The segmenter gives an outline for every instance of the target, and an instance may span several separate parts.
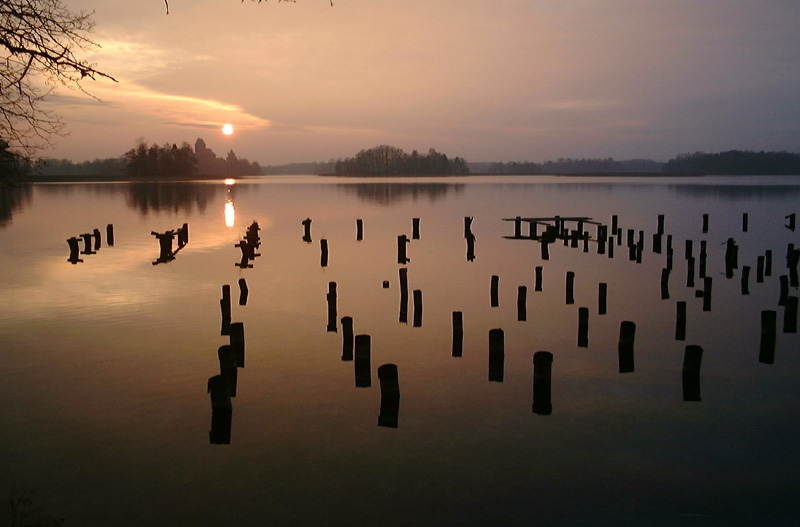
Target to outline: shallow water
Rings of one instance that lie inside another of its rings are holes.
[[[797,232],[784,227],[800,198],[800,177],[635,179],[531,177],[370,180],[303,176],[192,183],[38,184],[3,200],[0,281],[0,375],[0,492],[31,488],[34,501],[70,525],[426,525],[620,525],[794,524],[797,512],[800,373],[800,338],[784,331],[785,307],[779,305],[788,244],[800,245]],[[504,217],[589,217],[608,226],[617,214],[620,228],[645,232],[641,264],[630,260],[625,238],[612,257],[598,253],[595,224],[587,224],[588,250],[552,243],[545,261],[538,241],[512,238],[515,224]],[[228,444],[214,444],[207,379],[221,372],[216,350],[230,340],[221,333],[220,297],[224,284],[232,286],[232,320],[244,323],[247,362],[238,371]],[[369,387],[357,387],[354,361],[342,361],[342,326],[329,327],[328,283],[336,282],[335,319],[352,316],[355,333],[371,335]],[[379,425],[381,394],[378,366],[397,364],[401,397],[395,427]],[[533,353],[552,352],[551,414],[533,413]],[[707,241],[707,276],[712,277],[711,309],[704,311],[700,276],[687,288],[686,239],[698,259],[701,241]],[[153,234],[189,225],[189,242],[167,263],[159,263],[159,244]],[[65,239],[101,229],[103,247],[73,265]],[[636,323],[633,372],[620,373],[618,343],[623,320]],[[237,244],[254,220],[260,225],[260,255],[242,270]],[[761,312],[776,311],[777,331],[772,364],[761,348]],[[684,383],[682,371],[687,344],[704,349],[696,385]],[[412,218],[420,218],[420,238],[407,244],[409,263],[397,264],[397,236],[412,236]],[[502,360],[489,361],[489,331],[500,327],[505,338]],[[463,353],[453,357],[452,312],[463,313]],[[738,267],[726,278],[724,242],[733,237],[738,247]],[[666,299],[661,289],[668,234],[675,250]],[[677,302],[687,305],[686,340],[675,340]],[[588,346],[578,346],[578,308],[588,308]],[[408,269],[407,322],[402,321],[399,269]],[[757,258],[772,250],[772,273],[757,283]],[[463,223],[472,216],[475,259],[468,262]],[[652,246],[659,213],[666,217],[661,254]],[[414,290],[420,290],[424,308],[420,327],[415,326]],[[526,321],[519,320],[518,287],[527,286]],[[598,284],[608,285],[607,314],[599,314]],[[491,276],[499,276],[498,307],[491,307]],[[574,273],[574,303],[567,303],[566,273]],[[741,294],[743,266],[750,266],[749,295]],[[247,280],[247,305],[239,305],[239,278]],[[114,225],[115,245],[106,247],[105,226]],[[305,218],[311,218],[311,243],[303,240]],[[327,266],[321,266],[321,239],[329,248]],[[535,291],[536,267],[542,267],[542,291]],[[363,241],[356,240],[356,219],[363,219]],[[709,214],[708,233],[703,232],[703,214]]]

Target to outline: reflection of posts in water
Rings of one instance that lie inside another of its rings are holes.
[[[226,377],[222,374],[208,378],[207,390],[210,395],[212,408],[212,420],[211,429],[209,433],[209,439],[211,444],[229,444],[231,433],[232,411],[228,381]]]
[[[575,273],[569,270],[566,274],[566,304],[574,304],[574,285]]]
[[[414,306],[414,310],[413,327],[422,327],[423,313],[422,294],[422,290],[414,290],[413,293]]]
[[[784,226],[794,232],[796,227],[796,215],[797,214],[793,213],[786,216],[784,218],[788,220],[788,223]]]
[[[407,264],[410,260],[407,256],[406,252],[409,241],[406,235],[399,235],[397,238],[397,245],[398,253],[397,260],[398,264]]]
[[[420,224],[420,218],[412,218],[412,239],[420,239],[420,232],[419,228]]]
[[[798,325],[798,297],[794,296],[789,296],[784,309],[784,314],[783,333],[792,334],[796,334]]]
[[[466,238],[467,247],[466,258],[469,263],[475,260],[475,236],[470,233]]]
[[[585,307],[580,307],[578,311],[578,347],[584,348],[588,347],[589,313],[589,309]]]
[[[85,260],[79,258],[79,241],[76,237],[72,237],[66,240],[69,246],[70,250],[70,257],[66,260],[73,264],[76,264]]]
[[[669,294],[669,280],[670,270],[665,268],[666,269],[662,269],[661,278],[661,299],[669,299],[670,295]]]
[[[235,350],[231,345],[223,345],[218,348],[218,356],[220,367],[220,373],[227,378],[230,397],[235,397],[238,377],[238,369]]]
[[[114,246],[114,231],[113,224],[108,224],[106,228],[106,244],[109,246]]]
[[[552,413],[551,392],[551,376],[553,357],[552,353],[545,351],[537,351],[533,357],[533,400],[532,409],[533,413],[540,415],[549,415]]]
[[[742,270],[741,283],[741,295],[749,295],[749,277],[751,268],[748,266],[743,266]]]
[[[357,241],[362,241],[363,239],[363,220],[361,219],[357,219],[356,222],[357,231],[356,238]]]
[[[599,283],[598,304],[598,315],[605,315],[607,312],[607,297],[608,283]]]
[[[342,354],[341,361],[352,361],[353,359],[354,338],[353,329],[353,318],[349,316],[341,317],[341,323],[343,331],[343,337]]]
[[[702,308],[704,312],[710,312],[712,303],[712,278],[707,276],[704,279],[704,287],[702,292],[703,300],[703,308]]]
[[[222,297],[220,300],[220,304],[222,320],[221,331],[221,335],[230,335],[231,313],[230,285],[222,285]]]
[[[312,240],[311,235],[311,226],[312,220],[309,218],[307,218],[301,222],[304,227],[303,241],[310,244]]]
[[[767,364],[773,364],[775,355],[777,316],[777,312],[773,310],[765,310],[761,312],[761,336],[760,343],[759,362]]]
[[[620,333],[618,346],[619,364],[619,373],[628,373],[634,371],[634,344],[636,327],[634,322],[630,321],[623,321],[620,326]]]
[[[527,308],[526,304],[527,292],[527,286],[518,286],[518,297],[517,301],[518,315],[518,321],[526,321],[527,315]]]
[[[703,233],[707,233],[709,228],[709,215],[707,214],[703,214],[702,219],[702,231]]]
[[[538,265],[535,269],[535,291],[540,292],[542,291],[542,279],[543,267]]]
[[[503,382],[504,376],[504,334],[502,329],[492,329],[489,333],[489,369],[488,380],[492,382]]]
[[[452,357],[461,357],[463,352],[463,316],[461,311],[454,311],[452,314],[453,336],[452,343]]]
[[[499,275],[491,275],[490,293],[490,297],[491,307],[498,307],[499,305],[498,289],[499,289]]]
[[[328,261],[328,244],[327,239],[320,239],[321,257],[321,267],[327,267]]]
[[[328,306],[328,317],[327,332],[337,332],[337,286],[336,282],[329,282],[329,289],[326,298]]]
[[[398,374],[398,370],[396,364],[383,364],[377,370],[377,374],[379,379],[381,395],[380,411],[378,419],[378,425],[383,427],[398,428],[398,420],[400,396]]]
[[[240,289],[239,304],[243,306],[246,305],[248,297],[249,291],[248,287],[244,278],[240,278],[238,281],[239,289]]]
[[[700,401],[700,384],[699,375],[703,350],[702,347],[695,345],[686,345],[685,350],[682,372],[683,400],[688,402],[693,401]]]
[[[679,301],[677,304],[676,325],[675,340],[680,341],[684,341],[686,333],[687,311],[687,303],[684,301]]]
[[[407,324],[408,300],[408,280],[407,276],[408,268],[400,268],[399,271],[400,293],[400,299],[399,322]]]
[[[230,323],[230,344],[235,354],[237,367],[244,368],[245,364],[245,346],[244,325],[242,322]]]
[[[748,213],[743,213],[742,220],[742,231],[744,232],[748,232],[749,221],[749,217]]]
[[[371,369],[370,365],[371,357],[371,336],[362,334],[355,337],[355,358],[354,362],[355,382],[355,387],[371,387]]]

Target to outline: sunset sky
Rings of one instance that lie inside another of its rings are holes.
[[[678,153],[735,149],[800,151],[800,5],[797,0],[338,0],[299,0],[294,3],[217,0],[171,0],[168,16],[161,0],[65,0],[69,8],[95,10],[94,38],[103,48],[89,56],[99,69],[119,79],[118,85],[104,80],[85,83],[85,89],[99,100],[62,88],[49,105],[62,115],[70,133],[43,155],[77,161],[119,156],[140,138],[161,144],[203,139],[220,156],[232,149],[240,156],[265,165],[345,157],[383,143],[409,151],[433,149],[472,161],[540,161],[562,157],[650,158],[664,161]],[[224,135],[220,129],[225,122],[234,125],[234,134]]]

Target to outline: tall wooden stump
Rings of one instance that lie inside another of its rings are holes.
[[[489,333],[489,369],[488,380],[492,382],[503,382],[504,376],[504,334],[502,329],[492,329]]]
[[[341,356],[342,361],[353,361],[354,341],[353,322],[353,318],[349,316],[341,317],[341,323],[343,331],[342,358]]]
[[[377,370],[377,374],[379,379],[381,395],[380,411],[378,419],[378,426],[393,428],[398,428],[398,422],[400,395],[398,375],[398,370],[396,364],[383,364]]]
[[[452,314],[453,335],[452,340],[452,357],[461,357],[463,353],[463,316],[461,311],[454,311]]]
[[[636,327],[634,322],[630,321],[623,321],[620,327],[620,331],[618,347],[619,363],[619,373],[628,373],[634,371],[634,344]]]
[[[368,335],[357,335],[355,338],[355,358],[354,362],[355,382],[356,387],[371,387],[371,337]]]
[[[700,393],[700,384],[699,375],[703,350],[700,346],[694,345],[687,345],[685,351],[682,372],[683,396],[683,400],[688,402],[701,400]]]
[[[545,351],[537,351],[533,357],[533,400],[532,409],[533,413],[540,415],[549,415],[552,413],[551,392],[551,377],[553,357],[552,353]]]

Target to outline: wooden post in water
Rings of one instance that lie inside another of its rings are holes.
[[[327,239],[320,239],[321,258],[320,263],[322,267],[327,267],[328,263],[328,244]]]
[[[545,240],[541,240],[540,244],[541,246],[541,258],[544,262],[549,260],[549,242]]]
[[[106,242],[108,246],[114,246],[114,229],[113,224],[108,224],[106,228]]]
[[[615,235],[619,228],[618,223],[618,216],[616,215],[612,215],[611,224],[611,232]]]
[[[400,268],[399,271],[400,293],[400,299],[399,322],[407,324],[408,300],[408,280],[407,276],[408,268]]]
[[[675,340],[680,341],[684,341],[686,333],[687,309],[687,303],[684,301],[678,301],[677,306],[676,325]]]
[[[336,282],[329,282],[329,289],[326,298],[328,306],[328,317],[327,332],[337,332],[337,286]]]
[[[413,293],[414,306],[414,310],[413,327],[422,327],[423,313],[422,294],[422,290],[414,290]]]
[[[768,277],[772,275],[772,250],[766,250],[765,253],[764,276]]]
[[[247,302],[249,291],[245,278],[240,278],[238,281],[240,292],[239,301],[239,305],[245,306]]]
[[[663,214],[659,214],[657,218],[657,234],[662,235],[664,234],[664,223],[665,215]]]
[[[661,254],[662,252],[662,243],[663,235],[661,234],[653,234],[653,252],[656,254]]]
[[[95,252],[96,251],[100,249],[102,244],[101,243],[101,234],[99,229],[95,228],[94,230],[93,228],[94,248]]]
[[[742,220],[742,231],[744,232],[748,232],[749,221],[749,217],[748,213],[743,213]]]
[[[707,243],[704,239],[700,244],[699,266],[698,277],[701,278],[706,278],[707,258]]]
[[[311,226],[312,220],[309,218],[307,218],[301,222],[304,227],[303,241],[310,244],[312,240],[311,235]]]
[[[578,347],[584,348],[588,348],[589,315],[589,309],[585,307],[580,307],[578,311]]]
[[[84,243],[84,249],[81,253],[88,255],[97,254],[92,249],[92,243],[93,233],[85,233],[80,235],[83,239]],[[164,242],[161,242],[162,238],[159,238],[162,254],[164,253]],[[169,253],[171,256],[171,238],[169,238]]]
[[[461,357],[463,352],[463,316],[461,311],[454,311],[452,314],[453,336],[452,345],[452,357]]]
[[[552,413],[551,392],[551,378],[553,357],[552,353],[545,351],[539,351],[533,354],[533,397],[532,412],[538,415],[549,415]]]
[[[466,258],[469,263],[475,260],[475,236],[470,233],[470,235],[466,237],[467,249]]]
[[[420,239],[420,218],[412,218],[412,239]]]
[[[491,303],[491,307],[498,307],[499,305],[498,291],[499,285],[499,275],[492,275],[491,280],[490,291]]]
[[[764,283],[764,268],[765,260],[764,256],[759,256],[757,257],[756,280],[757,283]]]
[[[787,228],[794,232],[796,227],[796,213],[792,213],[784,217],[788,220],[788,224],[785,225],[786,227]]]
[[[665,299],[669,299],[669,279],[670,271],[667,269],[662,269],[661,280],[661,296],[662,300]]]
[[[356,219],[356,225],[357,229],[356,240],[358,241],[362,241],[363,239],[363,220],[361,219]]]
[[[393,428],[398,428],[398,420],[400,396],[398,374],[398,370],[396,364],[384,364],[377,368],[377,374],[379,379],[381,395],[380,410],[378,420],[378,426]]]
[[[542,290],[542,279],[543,267],[538,265],[535,269],[535,291],[537,292],[541,292]]]
[[[741,283],[741,295],[749,295],[749,277],[751,268],[748,266],[743,266],[742,270]]]
[[[609,236],[608,241],[608,250],[607,252],[610,259],[614,257],[615,236]]]
[[[464,218],[464,237],[467,238],[473,235],[471,228],[472,223],[474,218],[472,217],[467,216],[465,217]]]
[[[703,234],[708,232],[709,224],[709,215],[707,214],[703,214],[703,223],[702,230]]]
[[[688,259],[687,260],[692,257],[693,251],[693,240],[689,239],[688,238],[685,242],[685,259]]]
[[[712,277],[704,277],[703,300],[703,312],[710,312],[712,303]]]
[[[777,313],[773,310],[765,310],[761,312],[761,336],[760,345],[759,362],[767,364],[773,364],[775,355],[776,337]]]
[[[518,321],[526,321],[527,315],[527,308],[526,304],[527,292],[527,286],[518,286],[518,297],[517,301],[518,315]]]
[[[244,325],[242,322],[230,323],[230,344],[235,354],[237,367],[245,368],[245,346]]]
[[[222,285],[222,297],[220,300],[221,314],[222,318],[221,335],[230,335],[231,313],[231,306],[230,285]]]
[[[74,236],[66,240],[69,246],[70,250],[70,257],[66,260],[73,264],[76,264],[84,260],[79,258],[80,251],[79,246],[79,240]]]
[[[491,382],[503,382],[504,376],[504,334],[502,329],[492,329],[489,333],[489,369],[488,380]]]
[[[566,305],[574,304],[574,285],[575,273],[569,270],[566,274]]]
[[[356,387],[371,387],[371,337],[368,335],[357,335],[355,338],[355,358],[354,362],[355,382]]]
[[[784,311],[783,333],[790,334],[796,334],[798,331],[798,297],[789,295]]]
[[[695,279],[694,281],[695,273],[695,257],[690,257],[687,262],[687,279],[686,286],[689,288],[693,288],[695,285]]]
[[[779,306],[785,306],[787,303],[789,295],[789,279],[788,275],[782,275],[779,277],[780,289],[780,295],[778,303]]]
[[[343,337],[342,354],[341,361],[353,361],[354,340],[353,323],[353,318],[349,316],[341,317],[341,323],[343,331]]]
[[[607,312],[607,295],[608,283],[599,283],[598,309],[598,315],[605,315]]]
[[[619,363],[619,373],[628,373],[634,371],[634,344],[636,327],[634,322],[630,321],[623,321],[620,327],[620,331],[618,347]]]
[[[521,230],[521,218],[520,216],[516,216],[514,220],[514,238],[518,238],[522,237]]]
[[[406,246],[409,241],[406,235],[400,235],[397,237],[398,255],[397,260],[398,264],[407,264],[410,260],[406,254]]]
[[[683,400],[689,402],[701,401],[700,394],[700,388],[699,375],[703,350],[702,347],[695,345],[686,345],[685,350],[682,372],[683,396]]]

